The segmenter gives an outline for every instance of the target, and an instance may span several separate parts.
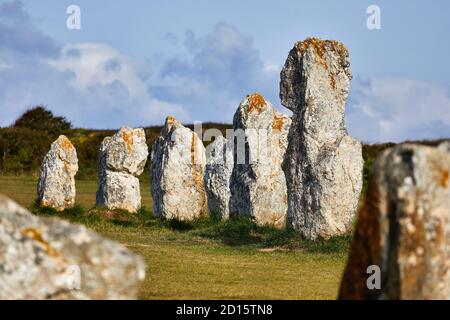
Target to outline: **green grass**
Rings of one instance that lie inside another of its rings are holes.
[[[131,250],[142,256],[147,266],[147,275],[141,289],[139,298],[146,299],[335,299],[338,287],[345,262],[349,244],[349,237],[339,237],[328,240],[306,241],[291,230],[278,230],[268,227],[260,227],[247,220],[218,221],[210,217],[189,223],[174,220],[168,221],[155,218],[146,208],[151,208],[151,202],[148,182],[144,181],[141,185],[144,208],[135,214],[94,208],[96,185],[96,180],[77,180],[77,207],[61,213],[37,206],[34,202],[37,177],[29,176],[0,176],[0,192],[10,197],[39,215],[56,216],[77,223],[81,223],[98,232],[127,246]]]

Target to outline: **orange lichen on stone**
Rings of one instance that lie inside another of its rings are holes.
[[[175,118],[172,116],[170,115],[166,117],[166,124],[171,125],[175,122]]]
[[[323,40],[319,38],[310,37],[302,41],[297,42],[295,46],[300,53],[304,55],[309,47],[313,48],[319,57],[320,59],[324,60],[324,55],[326,51],[331,49],[332,51],[336,52],[339,56],[343,57],[344,56],[348,56],[349,52],[347,47],[346,47],[341,43],[337,41],[333,40]]]
[[[254,109],[255,110],[259,113],[263,112],[263,108],[266,104],[266,102],[264,98],[261,94],[257,93],[255,93],[248,96],[248,107],[247,111],[251,113]]]
[[[441,180],[440,181],[441,187],[446,188],[447,186],[449,176],[449,172],[447,171],[443,171],[441,176]]]
[[[341,66],[345,66],[344,60],[349,54],[348,49],[341,43],[337,41],[333,40],[324,40],[317,38],[311,37],[301,41],[297,42],[295,46],[298,52],[303,56],[310,47],[314,50],[318,59],[317,60],[325,69],[325,70],[329,71],[328,63],[325,58],[325,52],[330,51],[335,52],[339,58],[339,63]],[[330,83],[333,89],[336,90],[336,81],[333,75],[329,72],[328,76],[330,80]]]
[[[276,130],[281,131],[282,128],[284,123],[284,117],[281,115],[279,115],[275,114],[273,123],[272,124],[272,129]]]
[[[74,148],[72,144],[69,139],[65,136],[61,136],[60,139],[60,145],[62,149],[66,151],[70,151]]]
[[[331,87],[332,85],[333,90],[336,90],[336,81],[334,77],[329,72],[328,76],[330,81]]]
[[[133,132],[127,131],[123,131],[122,133],[122,137],[125,142],[125,143],[127,147],[128,152],[131,153],[133,149],[134,140],[133,139]]]
[[[53,248],[51,246],[47,241],[43,239],[42,235],[37,229],[33,228],[26,228],[22,230],[21,231],[22,236],[24,236],[32,239],[39,243],[47,254],[54,257],[58,257],[59,253]]]

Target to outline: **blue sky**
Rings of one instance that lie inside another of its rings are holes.
[[[77,126],[97,128],[115,128],[125,124],[133,126],[160,124],[167,114],[172,114],[184,122],[201,121],[229,122],[240,101],[246,94],[259,91],[283,112],[278,96],[279,74],[288,52],[296,41],[312,36],[339,40],[349,47],[353,78],[346,113],[348,131],[358,138],[369,142],[450,137],[450,64],[447,59],[450,49],[450,1],[348,1],[157,1],[76,1],[24,0],[20,1],[0,1],[0,126],[8,125],[29,106],[42,103],[57,114],[66,116]],[[72,3],[81,7],[81,30],[66,29],[66,9]],[[376,3],[381,9],[381,30],[368,30],[366,7]]]

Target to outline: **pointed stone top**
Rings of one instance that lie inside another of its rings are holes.
[[[70,149],[74,148],[74,147],[70,140],[64,135],[60,135],[56,141],[63,149]]]
[[[233,124],[235,129],[238,128],[242,129],[253,128],[269,128],[272,122],[274,116],[275,110],[271,103],[267,100],[259,93],[254,93],[246,96],[241,102],[233,117]]]
[[[52,144],[50,149],[52,152],[56,152],[59,154],[59,158],[63,161],[68,162],[76,162],[76,150],[75,148],[69,139],[64,135],[60,135],[57,140],[55,140]]]
[[[266,100],[265,99],[261,94],[257,93],[252,93],[254,94],[247,95],[243,103],[248,105],[247,106],[247,110],[248,112],[252,112],[254,111],[258,113],[261,113],[267,104]]]
[[[164,135],[165,135],[171,132],[172,128],[174,127],[176,128],[183,127],[182,123],[175,118],[174,116],[170,115],[166,117],[164,126],[162,129],[161,134]]]

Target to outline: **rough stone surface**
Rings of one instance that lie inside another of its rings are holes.
[[[233,151],[231,143],[227,143],[227,139],[222,136],[218,136],[210,147],[211,152],[210,153],[206,163],[205,176],[205,188],[207,193],[209,213],[223,219],[227,219],[229,216],[229,205],[231,193],[230,188],[230,181],[234,163],[233,158]]]
[[[289,134],[289,142],[283,167],[286,176],[288,191],[288,222],[307,239],[327,238],[349,232],[358,203],[362,184],[362,174],[363,164],[361,143],[347,134],[344,119],[344,111],[351,78],[348,51],[343,45],[335,41],[310,38],[302,42],[298,42],[290,52],[281,73],[280,96],[283,105],[293,111],[292,124]]]
[[[134,129],[123,127],[114,135],[104,139],[100,148],[100,165],[98,182],[97,201],[97,206],[104,206],[110,209],[120,209],[135,212],[141,208],[141,199],[138,176],[143,172],[148,155],[148,148],[146,144],[145,133],[142,128]]]
[[[59,211],[72,207],[75,203],[76,190],[75,185],[75,176],[78,170],[78,162],[76,150],[68,138],[61,134],[57,140],[53,142],[49,151],[44,158],[41,166],[38,184],[38,199],[41,205],[45,206],[52,207]]]
[[[153,201],[153,214],[169,219],[176,218],[182,220],[191,220],[207,213],[207,202],[204,181],[204,177],[206,161],[205,149],[202,142],[195,132],[185,127],[173,117],[168,116],[160,135],[153,145],[151,157],[150,175],[151,179],[151,190]]]
[[[126,248],[102,237],[82,226],[73,225],[58,219],[37,217],[4,196],[0,195],[0,299],[136,299],[140,283],[145,277],[145,267],[141,259],[133,254]]]
[[[258,93],[249,95],[243,99],[234,116],[233,125],[235,136],[233,147],[234,155],[234,165],[231,180],[231,190],[230,213],[234,215],[251,216],[259,225],[272,225],[279,228],[284,227],[287,208],[287,192],[285,176],[281,167],[287,145],[287,137],[291,121],[288,116],[276,112],[275,108]],[[240,148],[240,132],[245,132],[245,149]],[[240,161],[241,154],[245,156]]]
[[[339,298],[347,299],[450,299],[450,183],[449,179],[450,165],[450,153],[440,148],[404,144],[384,151],[375,162],[366,200],[359,213],[358,222],[352,242],[347,264],[341,284]],[[381,270],[381,290],[368,290],[366,284],[368,276],[366,270],[369,265],[378,265]]]

